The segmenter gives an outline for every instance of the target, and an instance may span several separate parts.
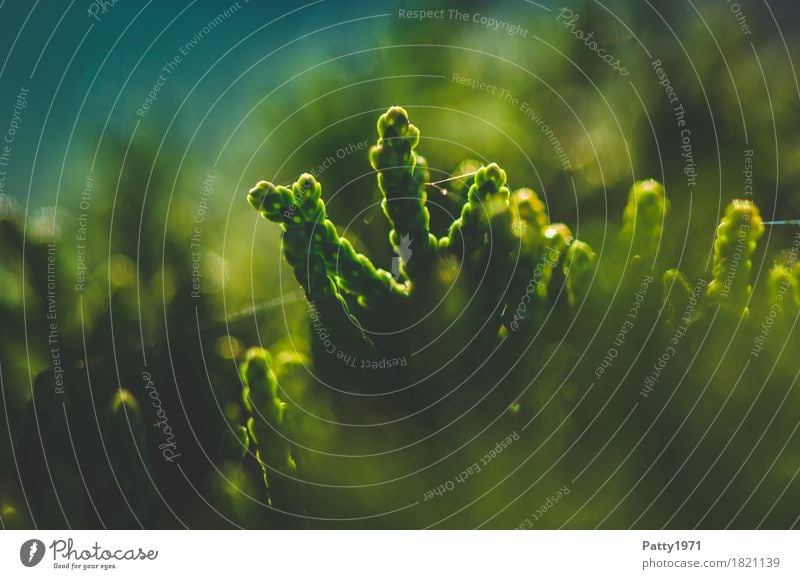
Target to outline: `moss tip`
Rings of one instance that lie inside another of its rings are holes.
[[[265,199],[269,192],[275,191],[275,187],[272,183],[262,180],[257,183],[248,193],[247,199],[251,206],[252,206],[257,210],[261,210]]]
[[[486,194],[493,194],[499,191],[505,184],[507,179],[506,172],[495,163],[491,163],[480,168],[475,175],[474,184],[481,193],[481,197]]]

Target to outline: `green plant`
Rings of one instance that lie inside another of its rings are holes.
[[[735,199],[727,207],[723,218],[717,230],[717,238],[714,245],[713,278],[708,287],[707,294],[710,303],[731,309],[736,313],[747,313],[747,303],[751,295],[750,275],[752,267],[752,257],[759,239],[764,232],[764,228],[758,209],[751,201]]]
[[[455,169],[447,186],[464,200],[457,217],[438,238],[431,230],[426,191],[443,189],[429,180],[426,162],[417,151],[421,136],[402,107],[392,107],[378,120],[378,141],[368,154],[383,197],[382,207],[389,226],[388,242],[402,257],[401,244],[410,242],[414,252],[404,256],[397,278],[354,249],[327,215],[321,185],[311,174],[304,174],[289,188],[262,181],[248,193],[248,201],[265,219],[279,224],[283,231],[283,252],[311,306],[313,327],[323,323],[334,337],[336,355],[310,338],[317,379],[352,385],[352,390],[370,393],[403,392],[406,384],[424,382],[429,394],[398,395],[385,407],[378,398],[367,408],[382,417],[423,407],[432,396],[443,393],[456,408],[468,409],[497,389],[501,394],[498,407],[483,407],[488,416],[506,409],[506,424],[538,419],[543,438],[550,428],[560,433],[551,456],[564,452],[569,434],[589,425],[609,429],[616,423],[566,413],[565,401],[552,403],[560,388],[559,360],[571,367],[569,393],[595,368],[593,361],[575,361],[572,352],[601,343],[598,359],[605,353],[602,371],[592,371],[598,380],[620,380],[646,398],[665,394],[656,387],[670,373],[692,362],[686,356],[705,339],[721,344],[728,325],[713,325],[715,320],[746,320],[752,293],[751,282],[752,257],[764,228],[753,202],[736,200],[728,204],[717,231],[711,280],[692,284],[678,269],[663,269],[661,298],[653,299],[650,283],[669,256],[662,251],[670,206],[663,185],[651,179],[633,183],[624,209],[616,253],[621,256],[598,269],[599,256],[586,241],[577,239],[564,223],[551,223],[544,203],[531,188],[509,189],[507,173],[495,163],[483,165],[468,158]],[[270,439],[280,452],[266,458],[260,444],[280,431],[275,383],[263,399],[249,398],[251,440],[258,440],[261,468],[295,472],[286,440]],[[335,357],[347,359],[352,351],[371,360],[392,358],[416,350],[418,354],[408,364],[380,378],[336,364]],[[784,260],[773,267],[769,276],[772,299],[798,303],[798,263]],[[617,332],[595,328],[615,282],[635,305],[621,313],[625,322]],[[362,406],[346,396],[332,395],[328,402],[339,417],[355,416]],[[270,376],[267,353],[260,349],[242,366],[247,387],[249,367],[258,359],[259,376]],[[273,435],[258,426],[258,409],[270,417]],[[526,377],[534,374],[553,389],[532,388]],[[580,327],[568,348],[558,334]],[[645,343],[637,356],[625,343]],[[452,358],[467,360],[463,368],[446,362]],[[424,409],[443,420],[448,411]],[[660,360],[652,370],[648,356]],[[606,408],[607,402],[601,396],[596,405]]]
[[[527,261],[546,250],[561,258],[573,239],[569,229],[561,224],[549,224],[543,207],[533,191],[523,188],[512,195],[506,185],[506,173],[495,163],[473,169],[460,215],[449,227],[446,235],[438,239],[429,230],[429,214],[426,206],[428,173],[423,158],[415,153],[420,131],[409,121],[407,112],[400,107],[391,107],[378,121],[378,143],[370,150],[370,160],[377,173],[378,184],[383,196],[382,208],[390,224],[389,242],[399,252],[402,239],[409,239],[413,247],[413,258],[401,262],[402,280],[396,281],[390,273],[374,266],[368,257],[355,251],[349,241],[338,234],[335,224],[328,218],[320,184],[311,174],[304,174],[289,188],[261,181],[249,192],[248,201],[266,219],[282,225],[283,231],[283,251],[309,301],[350,309],[343,296],[353,296],[362,308],[378,307],[392,301],[414,299],[432,283],[432,274],[442,269],[442,259],[455,258],[468,269],[480,271],[494,254],[491,277],[500,279],[517,270],[520,259]],[[567,279],[574,275],[584,278],[595,258],[588,245],[581,243],[573,251],[567,265],[577,262],[574,273],[571,267],[564,268]],[[539,296],[545,297],[553,266],[549,266],[538,287]],[[336,316],[337,323],[346,321],[331,307],[327,312]],[[466,161],[461,168],[474,167],[476,162]],[[502,291],[493,287],[495,294]]]
[[[246,354],[240,368],[243,385],[242,398],[245,408],[249,415],[245,433],[241,433],[244,449],[253,448],[259,465],[262,470],[264,483],[269,492],[268,505],[292,506],[291,493],[285,493],[286,484],[279,475],[293,476],[296,472],[296,467],[289,441],[291,434],[285,403],[278,397],[278,382],[272,367],[273,363],[269,352],[260,348],[251,348]],[[274,477],[270,470],[276,471]]]

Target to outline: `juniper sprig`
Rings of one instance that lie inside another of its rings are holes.
[[[796,306],[800,307],[800,263],[795,263],[793,268],[791,272],[792,278],[792,285],[794,301]]]
[[[262,348],[250,348],[240,366],[240,372],[243,384],[242,401],[249,415],[247,425],[249,444],[255,448],[256,458],[262,470],[264,482],[269,495],[268,504],[273,505],[276,501],[285,505],[286,501],[280,480],[274,480],[268,470],[273,469],[290,475],[297,471],[289,439],[288,417],[285,403],[278,397],[278,382],[272,367],[272,360],[268,351]]]
[[[685,275],[677,269],[669,269],[663,273],[662,279],[664,291],[665,317],[666,322],[671,331],[684,323],[681,319],[692,294],[692,290],[688,281]]]
[[[548,299],[549,291],[553,278],[553,274],[558,266],[562,261],[568,248],[573,242],[573,236],[569,227],[562,223],[551,223],[545,229],[542,236],[542,248],[536,255],[541,268],[541,275],[537,284],[537,295],[542,299]]]
[[[510,204],[512,208],[513,222],[511,227],[513,235],[519,240],[520,248],[519,262],[514,270],[509,295],[509,306],[506,317],[506,327],[516,331],[527,313],[527,305],[533,297],[546,298],[546,285],[540,286],[542,276],[551,277],[551,272],[546,270],[554,265],[560,256],[555,252],[543,252],[544,242],[544,233],[549,224],[549,220],[544,204],[533,190],[528,188],[520,188],[511,193]]]
[[[430,216],[426,204],[427,200],[426,185],[430,178],[424,158],[414,153],[420,138],[420,132],[410,121],[406,110],[398,106],[393,106],[379,118],[377,125],[379,138],[376,145],[370,150],[369,157],[372,167],[378,172],[378,184],[383,196],[382,208],[391,226],[390,243],[402,259],[401,270],[405,276],[413,282],[418,281],[429,273],[437,252],[437,239],[429,232]],[[407,260],[400,248],[404,238],[413,244],[413,257]]]
[[[335,298],[339,289],[358,296],[367,302],[384,300],[391,297],[406,297],[408,290],[406,286],[397,282],[389,272],[375,267],[368,257],[356,252],[351,243],[345,238],[339,236],[335,225],[327,216],[325,204],[321,197],[322,187],[311,174],[304,174],[290,187],[276,186],[266,181],[261,181],[249,192],[248,200],[252,206],[259,210],[264,218],[280,224],[284,230],[283,243],[285,257],[292,266],[299,281],[311,300],[318,296]]]
[[[706,295],[709,304],[717,305],[726,310],[739,314],[747,314],[747,303],[751,294],[750,275],[752,267],[752,256],[756,248],[758,240],[764,232],[764,227],[757,207],[749,200],[734,199],[727,207],[724,215],[717,229],[717,235],[714,245],[713,265],[712,272],[713,278],[708,285]]]
[[[623,225],[621,235],[622,240],[631,247],[634,254],[644,258],[653,259],[657,253],[663,232],[664,221],[670,207],[669,202],[666,198],[663,186],[658,182],[652,179],[635,182],[629,192],[628,201],[623,211]]]
[[[425,190],[431,186],[423,158],[415,152],[421,136],[404,109],[393,107],[378,122],[379,143],[370,151],[390,228],[389,242],[399,254],[410,239],[414,255],[403,260],[399,280],[357,252],[328,217],[320,183],[306,173],[288,188],[261,181],[250,191],[249,202],[268,220],[282,227],[282,251],[308,298],[311,340],[290,340],[304,352],[273,350],[276,358],[260,347],[224,356],[240,361],[241,404],[226,403],[224,418],[229,447],[220,445],[222,479],[216,485],[236,523],[294,525],[307,510],[319,526],[351,526],[403,511],[398,506],[428,503],[384,521],[401,525],[445,520],[449,505],[430,501],[427,493],[467,464],[458,452],[444,471],[421,472],[417,483],[387,487],[381,483],[440,456],[443,446],[435,441],[394,456],[409,441],[463,419],[455,434],[469,436],[490,417],[492,428],[475,448],[487,453],[512,427],[529,437],[498,459],[513,465],[533,446],[542,447],[544,463],[559,458],[581,427],[616,433],[625,422],[635,435],[651,427],[653,413],[661,410],[660,397],[676,397],[655,435],[665,432],[694,410],[699,385],[711,407],[736,402],[726,373],[709,388],[718,370],[735,369],[728,361],[761,347],[764,357],[749,356],[750,372],[769,367],[791,330],[785,319],[772,322],[773,308],[758,307],[736,343],[727,332],[739,319],[728,316],[722,330],[712,323],[718,311],[708,303],[744,313],[751,293],[752,258],[764,227],[752,202],[735,201],[726,209],[714,247],[713,280],[709,288],[704,277],[692,288],[680,270],[665,271],[662,286],[654,282],[656,255],[664,262],[675,256],[659,249],[669,206],[663,186],[652,180],[637,182],[630,188],[620,236],[630,247],[612,244],[602,264],[592,247],[562,223],[551,223],[545,204],[533,189],[508,187],[506,172],[494,163],[463,162],[447,181],[459,205],[457,219],[431,234]],[[769,271],[769,307],[780,303],[783,317],[800,285],[800,265],[781,261]],[[127,417],[141,414],[131,394],[121,389],[111,408],[119,432],[131,440]],[[733,430],[727,421],[717,435],[698,421],[674,442],[678,451],[701,434],[728,441]],[[595,423],[596,413],[617,385],[644,398],[612,409]],[[604,450],[596,445],[579,450],[556,474],[561,477],[587,470],[588,459]],[[374,333],[373,353],[361,353],[355,342],[366,342],[358,318]],[[786,366],[757,393],[791,378]],[[272,508],[252,509],[251,488]],[[520,479],[536,475],[536,463]],[[695,356],[708,337],[709,350]],[[698,307],[701,289],[706,287],[703,307]],[[606,476],[594,466],[590,477]],[[289,344],[276,335],[270,343]],[[42,405],[53,396],[36,396]],[[676,465],[666,464],[668,477]]]
[[[490,221],[493,216],[509,208],[510,192],[505,186],[507,178],[505,172],[495,162],[487,166],[481,167],[475,174],[473,183],[469,188],[467,202],[463,205],[460,217],[453,222],[448,230],[448,234],[439,241],[440,247],[460,257],[468,257],[489,241]]]
[[[535,191],[529,188],[520,188],[513,192],[511,200],[516,209],[517,220],[514,225],[516,231],[523,241],[524,249],[529,252],[537,251],[542,246],[544,233],[549,223],[546,207]]]

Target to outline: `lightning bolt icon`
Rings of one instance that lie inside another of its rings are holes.
[[[413,252],[410,247],[412,243],[412,241],[408,235],[403,235],[401,239],[399,247],[394,247],[393,250],[398,257],[394,257],[392,261],[392,271],[393,277],[397,280],[399,280],[401,276],[401,271],[400,267],[402,263],[406,264],[410,261]]]

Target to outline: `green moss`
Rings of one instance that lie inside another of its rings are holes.
[[[265,484],[270,493],[269,499],[271,503],[281,494],[276,493],[272,483],[271,468],[288,474],[296,472],[296,465],[292,453],[290,440],[288,436],[288,422],[286,404],[278,397],[278,382],[272,367],[272,359],[268,351],[262,348],[252,348],[247,351],[244,361],[240,364],[240,372],[243,383],[242,398],[245,407],[250,415],[247,424],[247,433],[248,447],[251,443],[256,451],[256,457],[262,469]]]
[[[757,207],[748,200],[734,199],[727,207],[723,218],[717,229],[717,237],[714,244],[712,279],[708,286],[706,295],[709,303],[738,314],[747,314],[746,306],[751,294],[750,274],[752,269],[752,256],[756,248],[758,239],[763,235],[764,227]]]
[[[662,238],[664,222],[670,206],[669,202],[666,198],[663,185],[652,179],[635,182],[629,191],[628,200],[623,212],[623,225],[621,235],[623,242],[630,245],[632,254],[648,259],[653,259],[657,252]]]
[[[566,279],[566,288],[569,305],[574,308],[587,291],[590,285],[596,259],[596,254],[587,243],[579,240],[574,240],[570,245],[566,252],[563,268]]]

